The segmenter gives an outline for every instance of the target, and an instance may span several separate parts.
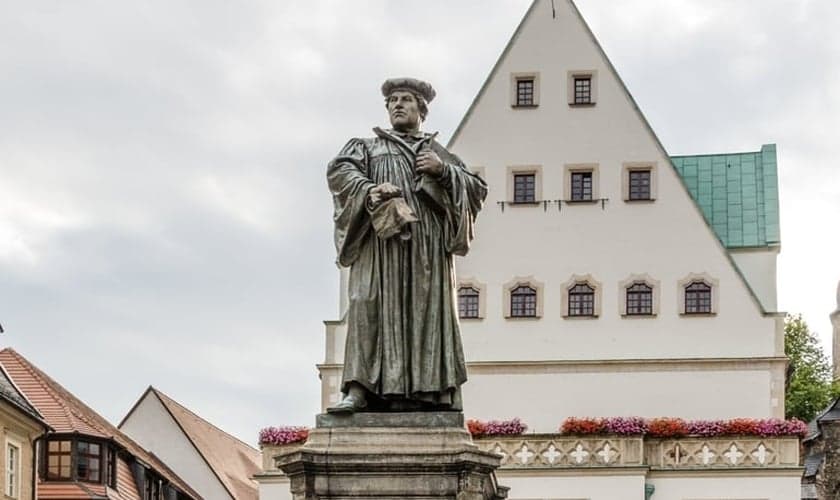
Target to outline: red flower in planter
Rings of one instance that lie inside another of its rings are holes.
[[[688,431],[689,431],[687,423],[681,418],[655,418],[648,421],[648,434],[657,437],[679,437],[688,435]]]
[[[466,423],[468,430],[473,437],[480,437],[485,435],[487,430],[487,425],[483,422],[476,419],[469,419]]]
[[[724,422],[724,433],[728,435],[756,435],[760,434],[759,429],[759,422],[753,419],[745,418],[736,418]]]
[[[603,420],[599,418],[595,418],[585,417],[586,418],[569,417],[563,421],[560,430],[561,434],[576,434],[581,435],[598,434],[604,432],[604,427]]]

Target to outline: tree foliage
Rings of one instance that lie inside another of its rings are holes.
[[[785,397],[786,418],[799,418],[807,423],[818,415],[838,394],[838,384],[833,383],[832,367],[816,335],[810,331],[806,322],[798,315],[788,315],[785,319],[785,353],[789,358],[788,380]]]

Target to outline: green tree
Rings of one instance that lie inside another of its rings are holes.
[[[832,368],[816,335],[810,331],[806,322],[798,315],[788,315],[785,319],[785,353],[789,358],[788,380],[785,397],[786,417],[799,419],[808,422],[818,415],[838,394],[838,386],[832,382]]]

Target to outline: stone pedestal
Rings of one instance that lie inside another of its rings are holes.
[[[463,414],[458,412],[412,412],[408,413],[359,413],[347,415],[319,415],[306,443],[300,449],[276,457],[276,465],[290,478],[292,498],[296,500],[377,500],[407,498],[415,500],[448,499],[453,500],[500,500],[506,498],[508,489],[497,485],[494,471],[501,461],[498,455],[478,450],[464,426]]]

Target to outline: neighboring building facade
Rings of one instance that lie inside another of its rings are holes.
[[[254,500],[258,498],[257,483],[251,478],[261,470],[259,451],[219,429],[155,388],[149,387],[119,425],[120,429],[144,447],[151,450],[194,488],[205,500]]]
[[[834,500],[840,497],[840,399],[834,401],[818,416],[809,425],[809,434],[803,442],[803,451],[805,470],[803,474],[801,496],[802,500]]]
[[[0,351],[0,365],[13,383],[52,429],[36,440],[35,452],[37,465],[36,498],[44,500],[112,499],[121,500],[201,500],[201,496],[154,455],[143,448],[14,350],[7,348]]]
[[[35,484],[35,466],[34,453],[37,440],[51,429],[42,417],[16,386],[0,364],[0,427],[2,431],[2,441],[3,459],[0,463],[0,488],[5,499],[32,500],[36,499]]]

